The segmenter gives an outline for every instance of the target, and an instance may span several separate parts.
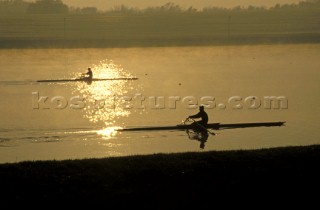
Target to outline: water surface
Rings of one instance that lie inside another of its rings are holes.
[[[318,144],[319,140],[316,134],[319,129],[319,93],[320,45],[299,44],[293,45],[220,46],[212,47],[187,47],[91,49],[34,49],[0,50],[0,94],[2,99],[0,105],[0,162],[12,162],[30,160],[89,158],[143,154],[261,148],[286,146]],[[200,148],[201,142],[190,138],[185,131],[113,132],[114,127],[145,126],[164,126],[180,124],[188,115],[196,114],[197,109],[192,106],[202,104],[211,105],[206,108],[210,122],[230,123],[253,122],[286,121],[286,127],[250,128],[215,131],[218,135],[210,136],[204,144],[204,149]],[[85,72],[88,67],[93,68],[95,78],[138,77],[137,81],[114,81],[86,83],[82,82],[54,83],[39,83],[35,80],[76,78],[80,73]],[[274,104],[270,107],[264,97],[279,96],[287,102],[278,107]],[[41,97],[48,97],[45,103],[41,102]]]

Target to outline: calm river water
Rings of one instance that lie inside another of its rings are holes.
[[[93,158],[144,154],[263,148],[287,146],[319,144],[320,140],[317,134],[320,129],[319,112],[320,45],[299,44],[293,45],[216,46],[206,47],[185,47],[94,49],[36,49],[0,50],[0,94],[1,98],[0,109],[0,163],[29,160],[39,160]],[[218,130],[216,136],[209,135],[206,141],[200,142],[196,133],[188,133],[179,130],[135,132],[114,132],[115,127],[168,126],[180,124],[188,116],[197,113],[199,104],[205,105],[209,118],[209,122],[232,123],[253,122],[286,121],[286,126]],[[128,81],[124,80],[93,82],[89,84],[82,82],[40,83],[35,80],[50,79],[67,79],[76,78],[89,67],[93,68],[94,78],[138,77],[138,80]],[[270,102],[270,97],[276,98]]]

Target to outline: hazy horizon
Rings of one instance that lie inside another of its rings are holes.
[[[230,8],[238,6],[250,6],[248,5],[257,6],[261,6],[268,7],[273,6],[277,4],[289,4],[298,3],[303,0],[243,0],[227,0],[229,1],[221,0],[133,0],[89,0],[61,0],[66,4],[70,6],[77,7],[96,7],[101,10],[105,10],[110,9],[116,6],[123,5],[130,7],[134,7],[143,8],[153,6],[160,6],[170,2],[177,4],[183,7],[189,7],[191,6],[198,9],[201,9],[205,7],[209,7],[213,6],[218,7],[223,7]]]

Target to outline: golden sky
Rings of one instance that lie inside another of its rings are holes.
[[[131,7],[135,7],[144,8],[150,6],[159,6],[163,5],[168,2],[172,2],[177,4],[185,8],[192,6],[199,9],[209,6],[225,7],[246,6],[250,5],[257,6],[264,6],[268,7],[273,6],[278,3],[281,4],[288,4],[297,3],[303,0],[61,0],[65,3],[70,6],[81,7],[90,7],[88,6],[96,7],[101,10],[109,9],[115,6],[118,6],[122,4]]]

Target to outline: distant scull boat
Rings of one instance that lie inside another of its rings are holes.
[[[136,80],[139,78],[133,77],[130,78],[124,77],[120,78],[99,78],[87,79],[88,78],[79,79],[81,78],[77,79],[64,79],[48,80],[37,80],[37,82],[85,82],[102,81],[106,81],[123,80]]]

